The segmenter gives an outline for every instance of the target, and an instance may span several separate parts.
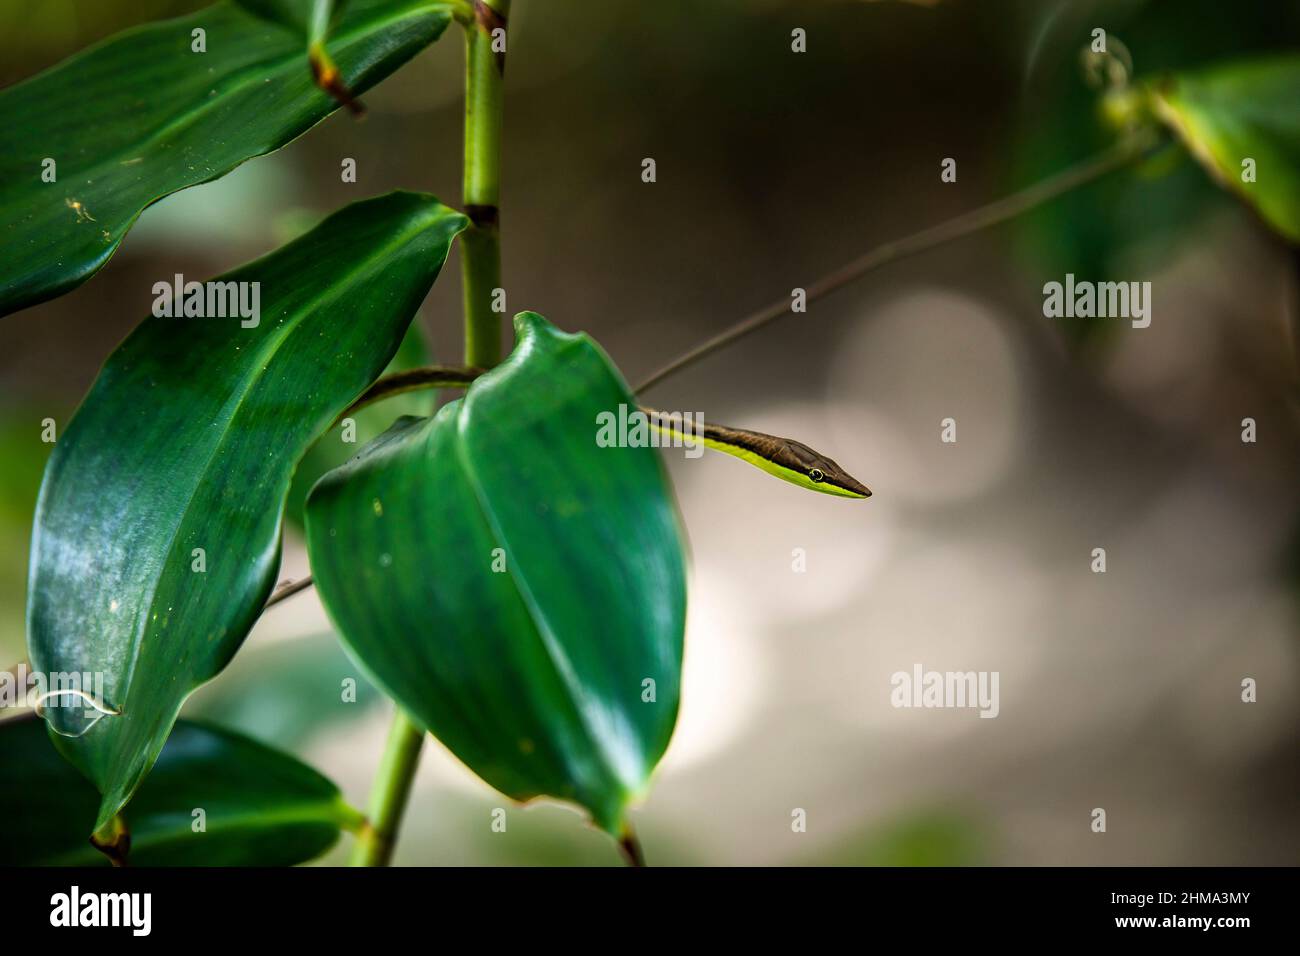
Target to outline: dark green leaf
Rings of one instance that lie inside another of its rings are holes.
[[[1157,111],[1217,182],[1249,203],[1272,228],[1291,241],[1300,243],[1300,55],[1291,54],[1174,75],[1155,89]],[[1254,161],[1253,181],[1243,180],[1245,160]]]
[[[303,39],[226,2],[193,15],[124,33],[0,94],[0,197],[5,255],[0,271],[0,315],[52,298],[80,285],[107,262],[141,211],[167,194],[220,177],[247,159],[283,146],[329,114],[338,104],[316,86],[305,63]],[[330,49],[345,85],[356,94],[380,81],[441,35],[451,17],[450,5],[412,0],[354,0],[334,31]],[[192,52],[192,30],[205,30],[205,53]],[[56,161],[56,182],[42,181],[45,158]]]
[[[360,815],[347,805],[333,783],[296,759],[235,734],[189,722],[178,722],[150,777],[123,815],[130,838],[128,861],[131,865],[290,865],[315,858],[334,844],[341,828],[354,828]],[[0,845],[0,865],[107,865],[109,859],[87,839],[99,800],[93,788],[56,753],[40,720],[24,718],[0,722],[0,818],[10,824]],[[204,829],[196,833],[196,810],[202,810]]]
[[[223,667],[251,628],[274,584],[279,558],[281,512],[295,463],[305,448],[387,365],[466,219],[425,195],[396,193],[347,207],[289,246],[223,277],[223,281],[261,283],[261,322],[249,329],[237,318],[146,319],[112,356],[59,441],[45,473],[33,536],[28,614],[30,659],[40,672],[103,673],[107,709],[121,713],[87,724],[80,707],[52,707],[48,718],[59,733],[60,747],[104,793],[100,824],[128,800],[161,747],[185,696]],[[205,571],[196,571],[200,548]]]
[[[327,475],[312,491],[307,508],[308,546],[320,595],[348,646],[393,697],[487,782],[519,801],[546,794],[588,807],[597,826],[618,833],[627,802],[644,792],[649,775],[668,744],[678,708],[685,593],[682,547],[673,498],[654,448],[603,448],[596,444],[597,414],[636,402],[603,352],[585,336],[559,333],[539,316],[524,312],[515,320],[521,339],[513,355],[431,419],[404,419],[349,464]]]

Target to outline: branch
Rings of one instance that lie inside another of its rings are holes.
[[[399,372],[383,377],[375,382],[339,416],[339,421],[353,414],[363,407],[397,394],[425,388],[465,387],[486,370],[470,366],[429,366]]]
[[[314,580],[308,575],[301,579],[284,583],[275,590],[264,606],[263,613],[271,607],[292,596],[312,586]]]
[[[807,303],[821,298],[880,267],[1012,219],[1067,192],[1098,179],[1135,161],[1155,145],[1149,135],[1134,135],[1109,149],[1023,190],[911,235],[881,245],[818,279],[805,289]],[[664,366],[636,387],[636,393],[645,391],[665,378],[785,315],[790,314],[790,298],[786,296],[755,312]]]

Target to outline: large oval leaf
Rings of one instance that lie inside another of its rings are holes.
[[[345,803],[336,787],[320,774],[292,757],[235,734],[184,721],[177,723],[151,775],[122,816],[130,839],[126,860],[133,865],[289,865],[315,858],[334,844],[341,829],[357,826],[360,814]],[[110,860],[86,839],[99,802],[94,789],[57,754],[39,720],[25,718],[0,722],[0,818],[9,824],[0,847],[0,865],[107,865]]]
[[[221,281],[260,283],[261,321],[249,329],[236,318],[147,318],[110,358],[49,460],[38,504],[32,548],[28,612],[29,650],[36,671],[103,674],[104,709],[118,714],[90,720],[80,705],[47,710],[58,744],[104,793],[100,825],[125,803],[160,750],[184,697],[223,667],[250,629],[273,586],[278,564],[281,513],[295,463],[312,440],[377,376],[392,356],[466,219],[427,196],[397,193],[350,206],[286,247],[223,277]]]
[[[1290,54],[1212,68],[1204,71],[1175,75],[1156,87],[1155,99],[1159,113],[1218,182],[1253,206],[1268,224],[1293,243],[1300,243],[1300,55]],[[1242,164],[1251,160],[1249,172]]]
[[[304,38],[227,2],[189,16],[124,33],[0,94],[0,208],[4,208],[4,259],[0,269],[0,315],[52,298],[81,284],[106,263],[143,209],[172,192],[220,177],[249,158],[280,148],[328,115],[338,103],[314,84],[304,56]],[[330,49],[346,86],[358,93],[380,81],[437,38],[451,19],[450,5],[419,0],[354,0],[333,32]],[[192,32],[204,30],[206,53],[193,52]],[[46,158],[54,160],[55,182],[43,182]]]
[[[627,802],[643,792],[650,773],[667,746],[678,708],[685,597],[682,543],[671,492],[654,448],[599,448],[596,439],[598,413],[636,405],[629,389],[601,351],[585,336],[559,333],[536,314],[523,313],[515,319],[521,339],[511,358],[430,419],[406,419],[364,449],[356,460],[324,477],[307,500],[308,547],[319,591],[345,642],[386,691],[487,782],[519,801],[546,794],[586,806],[598,826],[618,834]]]

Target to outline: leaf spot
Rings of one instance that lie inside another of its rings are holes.
[[[97,221],[89,213],[85,206],[80,201],[70,198],[66,198],[65,202],[68,207],[76,212],[78,223],[90,221]]]

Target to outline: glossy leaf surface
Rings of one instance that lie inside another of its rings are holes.
[[[332,847],[342,827],[357,826],[360,814],[345,804],[335,785],[294,758],[227,731],[183,721],[176,726],[151,775],[123,816],[131,839],[126,860],[130,865],[289,865],[312,859]],[[99,801],[94,789],[54,750],[40,719],[23,718],[0,723],[0,817],[9,823],[5,839],[0,842],[0,865],[108,865],[109,859],[87,840]]]
[[[102,674],[105,709],[117,714],[87,721],[83,706],[49,707],[47,714],[60,747],[104,793],[100,824],[125,803],[158,753],[186,695],[223,668],[257,618],[276,580],[282,510],[295,464],[306,448],[388,364],[466,219],[426,195],[396,193],[350,206],[277,252],[222,277],[227,282],[260,284],[261,317],[255,328],[236,318],[147,318],[113,354],[58,443],[45,472],[33,535],[28,610],[29,649],[34,670]]]
[[[597,446],[597,414],[635,406],[633,395],[604,354],[585,336],[560,333],[534,313],[516,317],[520,341],[510,358],[430,419],[404,419],[313,489],[306,508],[309,550],[319,593],[348,646],[387,692],[487,782],[519,801],[546,794],[586,806],[598,827],[618,834],[627,802],[641,794],[672,733],[678,706],[685,600],[683,551],[674,503],[655,448]]]
[[[316,87],[305,63],[303,37],[230,3],[221,3],[191,16],[125,32],[31,79],[0,92],[0,226],[5,254],[0,270],[0,316],[51,298],[80,285],[108,261],[142,210],[172,192],[220,177],[249,158],[280,148],[336,109],[335,99]],[[449,5],[411,0],[353,0],[333,30],[329,48],[347,87],[358,94],[381,80],[440,36],[451,17]],[[205,52],[194,52],[194,30],[203,30]],[[53,161],[54,182],[44,182],[48,159]]]

